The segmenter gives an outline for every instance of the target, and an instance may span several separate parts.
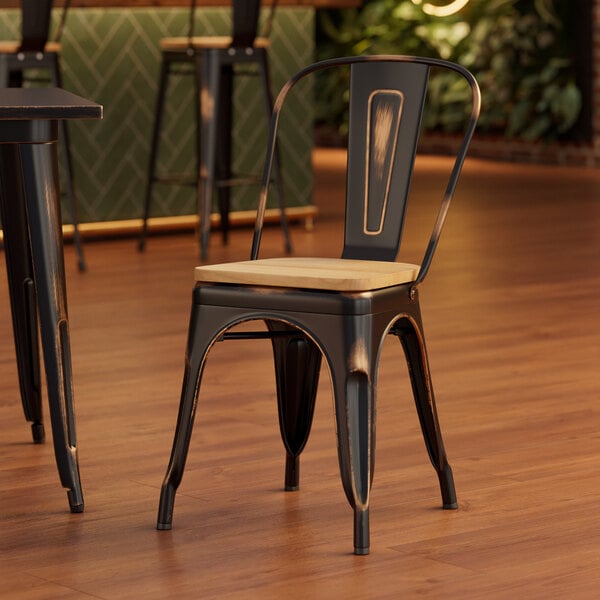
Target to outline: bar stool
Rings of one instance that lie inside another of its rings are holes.
[[[231,169],[232,95],[234,76],[260,75],[268,120],[271,114],[273,103],[270,84],[267,50],[269,46],[269,35],[277,0],[272,1],[262,36],[256,37],[261,4],[260,0],[233,0],[233,21],[232,36],[211,37],[194,35],[196,0],[191,0],[187,37],[165,38],[160,41],[162,61],[149,164],[142,230],[139,241],[139,250],[144,251],[148,230],[148,220],[155,183],[194,185],[197,189],[201,258],[207,258],[210,232],[210,219],[214,190],[218,191],[218,196],[223,242],[227,244],[229,227],[230,188],[239,185],[261,184],[259,176],[234,176]],[[192,175],[157,175],[157,160],[165,107],[165,99],[170,75],[193,75],[196,89],[196,118],[197,136],[196,173]],[[280,161],[276,159],[275,175],[281,220],[286,249],[289,253],[291,246],[285,213]],[[233,68],[239,64],[255,66],[252,70]]]
[[[63,9],[53,41],[48,41],[53,0],[21,0],[22,41],[0,41],[0,87],[21,87],[28,82],[36,83],[43,82],[62,89],[62,80],[60,64],[61,45],[60,40],[65,23],[70,0],[65,0]],[[85,271],[86,267],[79,228],[78,214],[67,125],[65,121],[59,121],[61,157],[65,172],[66,194],[73,227],[73,237],[77,253],[79,270]],[[45,76],[40,75],[40,71],[46,72]]]

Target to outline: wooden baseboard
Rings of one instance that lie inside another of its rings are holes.
[[[80,235],[84,238],[134,237],[140,234],[142,226],[142,219],[129,219],[114,221],[81,223],[79,227]],[[194,231],[198,222],[198,215],[184,215],[182,216],[157,217],[148,219],[148,231],[166,233],[173,232]],[[318,211],[314,205],[308,206],[292,207],[286,208],[286,214],[290,223],[304,222],[305,227],[311,228]],[[234,227],[251,226],[255,223],[256,210],[230,212],[230,224]],[[279,221],[279,209],[266,209],[265,218],[265,223],[273,223]],[[68,240],[72,239],[74,229],[71,224],[64,224],[63,229],[63,237]],[[216,229],[220,224],[220,216],[216,214],[211,214],[211,226]],[[0,232],[1,240],[4,232]]]

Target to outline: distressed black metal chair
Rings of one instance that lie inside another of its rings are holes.
[[[268,121],[272,110],[272,98],[268,62],[269,35],[278,0],[272,1],[261,37],[256,37],[261,7],[261,0],[232,0],[232,36],[195,36],[196,0],[191,0],[188,35],[184,37],[165,38],[160,41],[162,62],[150,156],[141,235],[139,241],[139,249],[144,251],[155,183],[192,185],[197,187],[201,257],[207,258],[210,232],[213,194],[217,190],[223,242],[227,242],[229,228],[230,188],[239,185],[260,185],[260,176],[232,174],[231,163],[232,98],[234,76],[259,76]],[[190,75],[194,77],[196,91],[197,163],[194,175],[159,175],[157,165],[168,85],[172,75]],[[278,159],[275,164],[281,220],[287,251],[291,246],[285,215],[281,174]]]
[[[22,36],[20,41],[0,41],[0,87],[21,87],[29,82],[35,85],[42,83],[62,88],[62,81],[60,58],[62,47],[60,42],[71,0],[65,0],[53,40],[49,41],[52,8],[53,0],[21,0],[21,22]],[[60,124],[62,162],[65,174],[66,193],[73,229],[73,238],[77,253],[79,270],[84,271],[86,266],[79,229],[76,192],[74,183],[67,123],[63,120]]]
[[[321,355],[325,358],[331,374],[335,403],[339,461],[344,491],[354,511],[354,553],[369,553],[369,499],[375,455],[375,403],[379,354],[386,335],[398,336],[406,355],[419,419],[429,455],[438,476],[444,508],[457,508],[452,472],[446,457],[436,413],[419,304],[419,288],[427,275],[479,113],[480,95],[476,81],[465,68],[442,60],[399,56],[375,56],[327,60],[305,68],[285,85],[275,103],[254,239],[250,261],[197,267],[181,400],[172,453],[160,497],[158,529],[171,529],[175,494],[183,473],[193,424],[201,376],[209,350],[217,340],[245,337],[271,337],[274,353],[281,432],[287,453],[285,483],[286,490],[298,489],[299,456],[307,440],[312,420]],[[350,104],[345,236],[341,259],[293,257],[257,259],[280,110],[291,87],[314,71],[350,64]],[[394,262],[398,253],[430,67],[452,70],[466,80],[473,104],[467,108],[465,131],[421,265]],[[267,324],[267,331],[228,331],[234,325],[258,319]]]

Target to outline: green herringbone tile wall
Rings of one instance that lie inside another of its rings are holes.
[[[91,222],[137,218],[141,217],[160,61],[159,38],[167,36],[182,35],[186,31],[187,11],[183,9],[71,9],[63,36],[63,72],[65,89],[103,104],[106,118],[100,122],[73,122],[70,129],[81,222]],[[310,89],[294,99],[283,119],[281,146],[288,205],[307,205],[311,202],[312,179],[310,152],[312,145],[312,114]],[[314,10],[301,8],[279,9],[273,26],[270,56],[273,87],[276,92],[290,75],[314,59]],[[234,170],[245,173],[261,171],[266,140],[266,118],[257,78],[237,78],[234,100]],[[195,140],[192,79],[187,76],[173,81],[168,100],[159,164],[164,172],[193,172]],[[197,210],[194,189],[159,185],[154,196],[152,216],[163,216],[193,214]],[[227,34],[230,30],[229,9],[203,9],[199,17],[199,33],[210,35]],[[19,39],[20,11],[2,10],[0,14],[0,39]],[[233,191],[232,210],[252,209],[256,204],[258,188],[240,188]]]

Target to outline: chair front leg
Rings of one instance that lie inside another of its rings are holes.
[[[157,530],[168,530],[172,528],[173,509],[176,491],[180,484],[183,474],[188,453],[193,428],[202,373],[207,355],[219,332],[219,328],[214,326],[217,319],[207,315],[204,310],[193,302],[190,320],[183,382],[179,410],[170,460],[161,490],[157,523]]]
[[[342,323],[335,321],[328,325],[327,341],[319,335],[319,340],[327,351],[334,391],[339,463],[343,486],[348,500],[354,511],[354,554],[364,555],[369,553],[369,513],[370,491],[374,467],[376,418],[376,383],[378,346],[371,341],[378,338],[371,329],[372,323],[369,318],[361,319],[349,317]]]
[[[300,331],[284,323],[268,320],[267,325],[272,332],[290,332],[290,336],[272,337],[277,388],[280,429],[286,452],[285,491],[296,491],[299,486],[299,457],[305,446],[309,436],[313,418],[321,361],[321,352],[314,342]]]

